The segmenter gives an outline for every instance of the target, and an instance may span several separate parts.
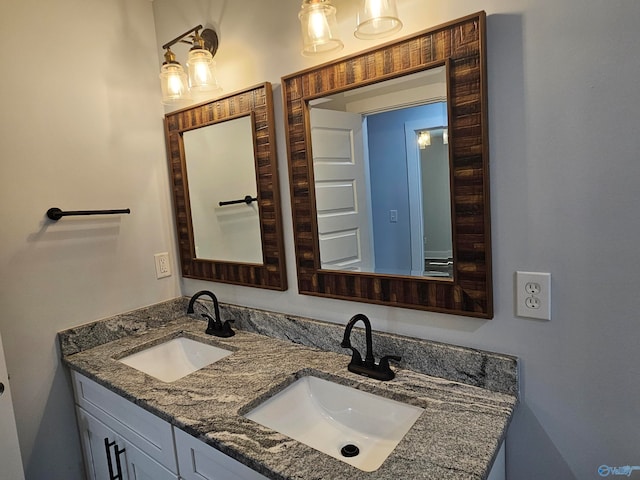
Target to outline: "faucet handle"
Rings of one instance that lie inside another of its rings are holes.
[[[360,366],[364,365],[360,352],[348,342],[348,346],[347,344],[346,346],[344,341],[341,345],[344,348],[349,348],[352,352],[352,357],[349,365],[355,365]]]
[[[391,369],[389,364],[389,360],[401,361],[401,357],[394,355],[388,355],[381,358],[379,363],[376,369],[380,375],[380,379],[387,380],[393,379],[395,377],[395,373]]]
[[[397,362],[398,362],[403,359],[397,355],[386,355],[380,359],[380,363],[384,362],[387,364],[389,364],[389,360],[394,360]]]
[[[233,331],[230,324],[235,323],[235,319],[229,319],[224,322],[221,329],[221,337],[230,337],[235,335],[235,331]]]
[[[219,337],[227,338],[235,335],[235,331],[233,331],[230,324],[236,321],[232,319],[226,320],[223,324],[219,319],[215,319],[207,314],[201,314],[204,318],[208,319],[208,325],[205,333]]]
[[[204,332],[208,334],[213,334],[221,329],[221,325],[219,321],[208,314],[204,313],[200,315],[208,321],[207,330]]]

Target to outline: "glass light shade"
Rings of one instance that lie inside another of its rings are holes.
[[[188,68],[189,84],[192,91],[201,92],[205,92],[216,91],[220,89],[217,80],[215,72],[215,63],[212,55],[208,50],[202,49],[193,49],[189,51],[187,64]]]
[[[187,76],[182,67],[179,63],[167,63],[162,65],[161,72],[159,76],[161,81],[162,95],[162,104],[171,105],[182,102],[190,98],[187,80]]]
[[[336,35],[337,30],[336,7],[332,6],[329,0],[305,0],[298,15],[301,23],[301,29],[303,41],[302,55],[311,55],[335,51],[343,48],[343,42]]]
[[[357,38],[364,39],[372,39],[379,38],[390,35],[400,30],[403,25],[398,16],[395,0],[362,0],[357,15],[357,26],[354,34]]]

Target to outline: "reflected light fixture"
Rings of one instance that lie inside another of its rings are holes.
[[[448,133],[448,129],[446,127],[443,131],[443,144],[447,145],[448,143],[449,137]]]
[[[392,34],[400,30],[403,25],[398,16],[395,0],[361,0],[357,15],[357,26],[354,35],[360,39],[374,39],[384,37]]]
[[[418,137],[417,139],[418,145],[421,150],[426,148],[426,147],[431,145],[431,135],[429,131],[421,131],[418,133]]]
[[[204,93],[221,91],[216,79],[214,55],[218,47],[218,38],[214,30],[204,29],[201,35],[202,25],[198,25],[162,46],[166,50],[164,54],[165,61],[162,66],[160,75],[162,94],[162,103],[166,105],[174,105],[183,103],[191,98],[191,92]],[[181,64],[177,62],[175,54],[171,51],[171,47],[179,42],[192,45],[187,58],[188,78]]]
[[[343,48],[343,42],[337,37],[337,31],[336,8],[332,5],[330,0],[303,0],[298,17],[301,23],[301,30],[303,42],[303,47],[302,54],[306,56],[325,53],[339,50]]]

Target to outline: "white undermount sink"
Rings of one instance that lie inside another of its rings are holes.
[[[178,337],[122,358],[119,361],[164,382],[172,382],[224,358],[232,353],[231,351],[184,337]]]
[[[419,417],[424,409],[372,394],[312,376],[304,376],[280,392],[266,400],[244,416],[260,424],[290,437],[313,448],[362,470],[369,472],[377,470]]]

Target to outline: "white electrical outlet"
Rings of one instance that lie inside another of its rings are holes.
[[[157,279],[171,276],[171,269],[169,257],[169,252],[164,252],[162,253],[158,253],[154,255]]]
[[[551,273],[521,272],[516,273],[516,315],[522,317],[533,318],[547,320],[551,320]]]

